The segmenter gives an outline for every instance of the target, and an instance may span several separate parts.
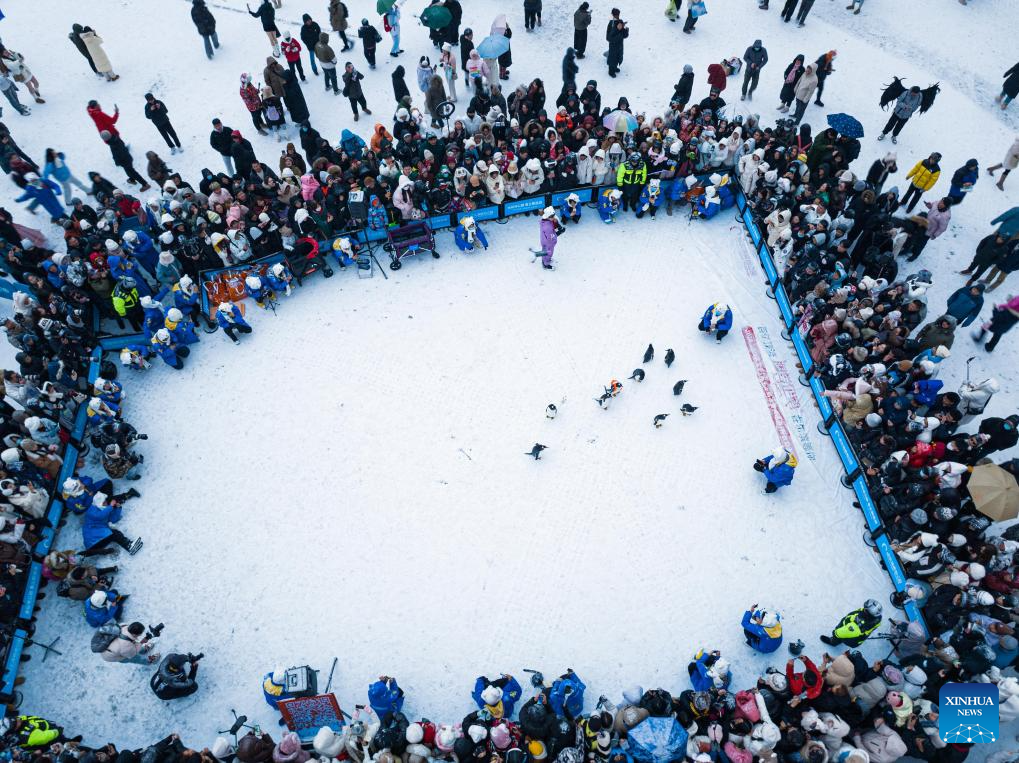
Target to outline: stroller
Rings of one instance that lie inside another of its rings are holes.
[[[390,270],[399,270],[402,265],[402,259],[415,255],[422,251],[430,251],[434,258],[439,258],[432,230],[425,221],[412,221],[398,227],[387,229],[388,242],[384,245],[384,249],[390,253]]]

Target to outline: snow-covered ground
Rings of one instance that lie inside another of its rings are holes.
[[[861,524],[830,445],[815,432],[813,411],[738,225],[729,216],[692,226],[681,216],[603,226],[591,215],[562,238],[559,270],[548,274],[530,262],[537,229],[533,218],[486,227],[493,246],[482,255],[458,255],[447,232],[440,235],[443,259],[417,258],[390,278],[314,280],[272,315],[255,316],[255,333],[235,349],[220,335],[205,337],[183,372],[156,369],[129,381],[128,418],[149,434],[141,499],[131,503],[123,530],[147,540],[139,556],[120,560],[119,588],[132,594],[129,616],[166,624],[163,648],[206,652],[199,695],[167,706],[151,697],[144,668],[103,664],[89,652],[86,625],[68,601],[46,598],[39,639],[61,634],[65,656],[27,664],[24,708],[83,731],[88,742],[144,743],[171,726],[199,747],[230,723],[229,707],[273,726],[258,687],[262,673],[279,662],[327,668],[339,657],[334,687],[344,708],[363,701],[366,684],[380,673],[396,675],[408,693],[407,712],[452,721],[467,711],[473,676],[536,667],[549,676],[571,665],[598,697],[633,683],[685,688],[685,663],[699,646],[719,648],[734,661],[736,685],[746,684],[767,662],[742,646],[738,618],[753,601],[782,609],[789,639],[802,638],[819,654],[816,636],[868,595],[885,600],[889,583],[860,539]],[[579,81],[597,78],[606,105],[625,94],[636,109],[660,114],[685,62],[697,70],[696,98],[703,97],[706,66],[762,37],[772,56],[752,108],[771,123],[783,69],[793,55],[840,51],[824,94],[827,109],[810,106],[806,119],[819,131],[826,110],[858,115],[868,130],[857,172],[892,146],[873,141],[887,116],[876,107],[881,85],[897,74],[923,86],[940,79],[943,90],[932,112],[909,122],[898,144],[900,188],[907,169],[934,149],[944,154],[942,193],[953,170],[973,155],[985,166],[999,162],[1016,129],[1016,107],[1004,115],[990,101],[1012,60],[1015,1],[904,3],[869,0],[861,16],[848,15],[841,0],[819,0],[804,30],[757,10],[754,0],[709,0],[710,12],[689,36],[663,17],[659,3],[618,2],[632,29],[620,78],[608,80],[600,53],[607,8],[598,7]],[[188,152],[168,162],[190,178],[220,162],[206,143],[212,117],[242,130],[267,162],[281,147],[254,134],[236,89],[240,71],[261,72],[268,44],[238,0],[213,6],[223,48],[207,63],[183,0],[160,4],[111,2],[78,9],[53,1],[5,8],[3,43],[25,54],[48,100],[23,119],[5,108],[5,120],[22,147],[38,158],[48,145],[63,149],[79,177],[92,167],[121,180],[83,108],[89,97],[122,109],[121,130],[143,170],[145,149],[169,153],[141,113],[144,91],[164,100]],[[511,84],[543,76],[552,103],[559,88],[560,54],[572,39],[572,1],[545,0],[544,27],[524,34],[519,4],[470,0],[464,14],[480,41],[496,13],[507,12],[515,31]],[[962,280],[957,276],[993,217],[1016,201],[1017,176],[1000,193],[985,176],[918,264],[935,272],[931,316]],[[961,333],[943,378],[956,385],[966,357],[980,351],[974,374],[997,374],[1005,390],[990,405],[992,415],[1015,410],[1016,343],[1007,337],[991,360]],[[749,463],[776,445],[783,420],[801,461],[794,486],[767,498]],[[100,83],[65,37],[72,22],[88,23],[100,32],[121,81]],[[335,139],[345,126],[367,134],[372,122],[353,123],[345,100],[326,94],[312,77],[306,92],[314,126]],[[719,347],[693,329],[699,312],[716,298],[734,305],[737,330]],[[390,59],[382,45],[378,71],[365,73],[369,105],[381,122],[391,118]],[[408,0],[403,27],[404,66],[434,51],[412,17],[424,0]],[[324,2],[285,1],[279,27],[293,29],[305,11],[325,23]],[[627,386],[609,411],[601,411],[590,399],[614,376]],[[643,385],[625,382],[650,340],[659,352]],[[376,17],[372,0],[350,0],[351,18]],[[724,94],[734,113],[747,113],[734,78]],[[536,440],[550,447],[539,464],[522,455]],[[57,545],[78,545],[75,519]],[[681,400],[700,407],[692,419],[677,416]],[[690,380],[679,401],[670,390],[680,377]],[[678,354],[671,371],[660,360],[669,346]],[[554,400],[561,414],[550,423],[543,408]],[[650,419],[673,412],[661,431]],[[365,70],[356,49],[346,55]]]

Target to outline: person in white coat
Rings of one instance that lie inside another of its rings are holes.
[[[854,741],[856,746],[864,750],[869,754],[871,763],[894,763],[907,754],[908,749],[899,734],[886,723],[883,718],[879,717],[874,720],[874,729],[854,736]]]
[[[737,170],[741,187],[746,195],[751,194],[757,175],[757,171],[765,155],[764,148],[756,149],[750,153],[746,153],[738,160]]]
[[[523,170],[522,184],[522,188],[525,195],[536,194],[540,189],[544,181],[544,173],[540,161],[536,158],[531,158],[526,163]]]
[[[996,185],[999,190],[1004,190],[1003,186],[1006,178],[1012,170],[1019,166],[1019,137],[1018,136],[1008,150],[1002,162],[987,168],[987,171],[992,177],[999,168],[1004,170]]]
[[[960,401],[959,408],[964,416],[973,416],[982,414],[987,406],[992,396],[1000,390],[999,382],[994,377],[978,382],[964,382],[959,388]]]
[[[588,185],[592,183],[593,165],[589,150],[587,146],[583,146],[577,151],[576,172],[577,181],[578,185]]]
[[[115,81],[120,78],[113,70],[107,54],[102,46],[104,41],[96,32],[89,27],[85,27],[83,32],[79,34],[80,39],[84,42],[90,57],[98,73],[103,75],[107,81]]]

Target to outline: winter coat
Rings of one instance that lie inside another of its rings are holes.
[[[923,349],[933,349],[941,345],[951,349],[955,336],[955,330],[957,323],[956,318],[950,315],[942,315],[922,328],[916,337],[917,344]],[[942,320],[950,324],[947,329],[940,327]]]
[[[1006,239],[1010,239],[1019,232],[1019,205],[1008,210],[992,220],[990,225],[999,225],[996,234],[1001,236]]]
[[[681,76],[674,90],[673,100],[683,104],[689,103],[691,96],[694,79],[694,72],[684,72]]]
[[[1005,81],[1003,84],[1003,92],[1012,99],[1019,97],[1019,63],[1018,63],[1004,73]]]
[[[289,41],[285,40],[281,41],[280,45],[280,49],[284,56],[285,60],[289,63],[299,61],[302,48],[301,44],[295,39],[292,36]]]
[[[330,0],[328,8],[330,23],[333,30],[337,32],[344,31],[349,27],[347,21],[348,11],[344,3],[339,0]]]
[[[908,751],[907,747],[898,733],[885,722],[873,729],[855,737],[855,744],[868,753],[871,763],[893,763],[906,755]]]
[[[804,72],[799,78],[794,89],[794,96],[798,101],[809,102],[816,89],[818,84],[818,78],[814,70],[814,64],[806,65]]]
[[[263,71],[263,78],[266,85],[270,87],[274,95],[280,97],[284,95],[285,74],[286,70],[282,66],[276,59],[270,56],[266,60],[266,66]]]
[[[718,90],[720,94],[725,88],[727,84],[727,77],[725,69],[720,63],[713,63],[708,66],[707,71],[708,75],[707,80],[709,87]]]
[[[283,98],[292,120],[297,124],[307,121],[310,115],[297,74],[287,69],[283,75]]]
[[[590,10],[579,9],[573,13],[574,30],[587,30],[592,21],[592,15]]]
[[[115,137],[120,135],[115,123],[119,120],[119,110],[112,115],[106,114],[98,107],[88,107],[86,111],[89,116],[95,124],[97,131],[101,132],[106,131]]]
[[[341,78],[344,85],[343,92],[346,97],[353,99],[358,99],[363,98],[363,91],[361,81],[365,77],[359,72],[355,70],[348,72],[345,71]]]
[[[314,47],[314,53],[320,64],[324,68],[331,69],[335,69],[337,65],[337,59],[334,51],[329,44],[329,34],[321,32],[318,37],[317,43]]]
[[[193,0],[193,6],[191,12],[191,18],[196,27],[199,34],[205,36],[214,34],[216,30],[216,23],[214,18],[205,3],[205,0]]]
[[[165,105],[161,100],[156,99],[151,102],[147,102],[144,108],[144,114],[146,118],[152,121],[155,126],[164,126],[170,123],[168,115],[168,111]]]
[[[275,23],[275,11],[269,0],[263,0],[257,11],[248,11],[251,16],[260,19],[263,31],[279,33]]]
[[[27,185],[20,196],[15,199],[16,202],[29,201],[36,201],[44,207],[51,217],[55,218],[64,216],[64,208],[61,200],[58,196],[61,192],[60,187],[51,181],[40,178],[36,183]]]
[[[112,66],[102,46],[103,39],[90,29],[81,33],[80,36],[85,45],[96,68],[101,73],[106,74],[112,72]]]
[[[964,286],[955,291],[948,299],[946,314],[950,315],[958,321],[961,328],[967,326],[975,320],[983,306],[984,302],[982,285],[977,285],[980,291],[980,295],[974,296],[970,293],[972,286]]]
[[[84,547],[86,550],[109,537],[112,533],[108,524],[119,522],[122,517],[122,508],[118,506],[102,505],[92,503],[85,514],[81,529]]]
[[[312,755],[310,753],[302,749],[301,742],[297,734],[293,732],[288,732],[276,746],[272,756],[273,763],[306,763]]]
[[[926,232],[927,237],[932,240],[937,238],[945,232],[951,219],[951,207],[946,205],[946,209],[940,210],[935,204],[927,203],[928,208]]]
[[[556,231],[555,221],[551,219],[542,219],[540,222],[540,245],[542,250],[548,257],[553,257],[558,238]]]
[[[929,164],[929,158],[918,162],[907,174],[906,179],[911,180],[912,185],[926,192],[935,186],[940,176],[940,166],[935,162]]]
[[[124,624],[121,628],[120,635],[112,640],[106,650],[101,653],[101,659],[106,662],[121,663],[130,661],[138,655],[151,650],[151,645],[133,636],[128,629],[130,625]]]
[[[753,616],[758,613],[748,609],[744,614],[741,625],[752,648],[761,653],[770,653],[776,651],[782,643],[782,631],[780,623],[770,627],[766,627],[752,620]]]
[[[763,47],[757,48],[750,46],[745,51],[743,58],[747,65],[748,69],[759,71],[764,68],[768,61],[768,56],[767,49]]]
[[[900,119],[905,120],[909,119],[920,107],[922,100],[922,93],[914,93],[908,90],[899,96],[893,109],[893,114]]]
[[[399,103],[404,98],[410,98],[410,92],[404,79],[405,73],[404,66],[400,65],[396,67],[391,75],[395,100]]]

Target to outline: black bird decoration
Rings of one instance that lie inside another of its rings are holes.
[[[652,361],[654,356],[654,350],[653,345],[649,343],[644,355],[643,359],[643,363],[648,363]]]
[[[540,453],[548,447],[539,443],[535,443],[530,452],[525,454],[532,456],[536,460],[540,460]]]
[[[632,380],[635,379],[638,383],[643,381],[645,377],[645,373],[643,369],[637,368],[639,369],[634,369],[633,374],[628,378]]]
[[[664,359],[667,367],[671,367],[671,365],[675,359],[675,353],[670,347],[667,351]]]
[[[693,414],[699,408],[689,404],[684,404],[681,409],[682,414],[685,416],[689,416]]]
[[[557,414],[557,406],[553,403],[549,403],[546,409],[546,417],[549,419],[554,419]]]
[[[673,390],[673,395],[677,396],[681,395],[684,389],[685,384],[688,380],[680,380],[674,385]]]
[[[670,414],[659,414],[654,417],[653,422],[655,428],[661,428],[664,421]]]

